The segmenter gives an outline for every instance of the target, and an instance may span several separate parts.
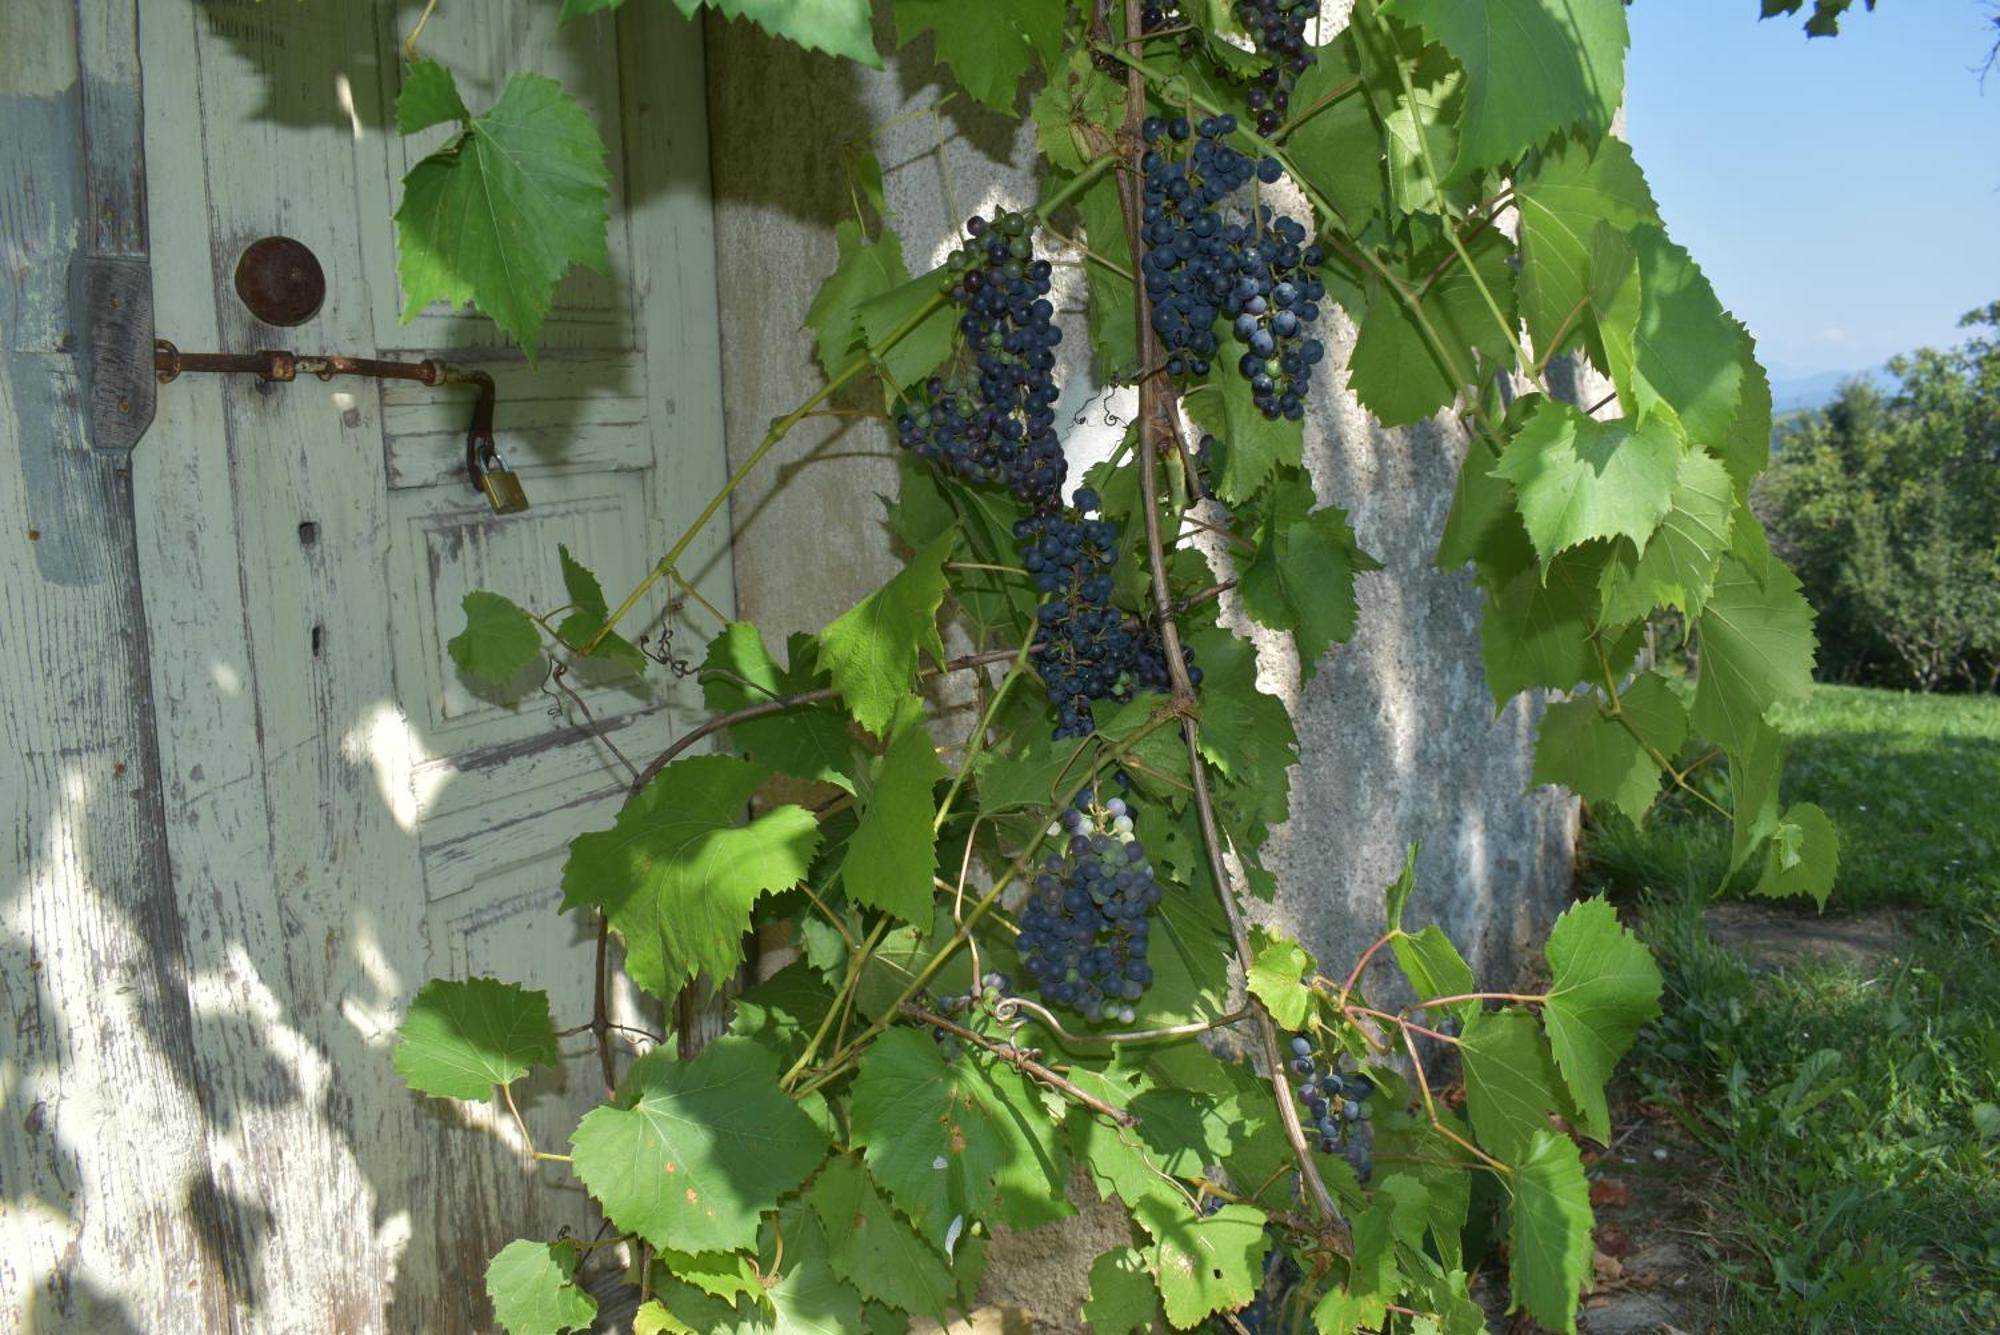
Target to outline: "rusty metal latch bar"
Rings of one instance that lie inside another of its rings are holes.
[[[478,387],[478,394],[466,439],[466,463],[470,485],[485,496],[497,514],[511,514],[529,508],[519,477],[502,460],[493,437],[497,388],[486,371],[457,368],[432,359],[411,362],[332,355],[300,355],[278,349],[246,353],[184,353],[168,340],[155,338],[153,357],[154,378],[164,385],[187,373],[250,373],[270,383],[290,383],[304,373],[326,381],[341,376],[412,381],[429,386],[464,383]]]

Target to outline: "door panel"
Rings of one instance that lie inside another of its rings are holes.
[[[533,367],[480,316],[439,306],[402,325],[391,219],[403,171],[440,136],[406,142],[392,130],[400,18],[389,4],[149,0],[142,13],[158,330],[188,350],[278,348],[378,356],[439,356],[489,370],[498,385],[498,443],[533,502],[526,514],[496,519],[463,474],[468,393],[357,381],[261,386],[254,379],[190,376],[161,389],[159,421],[135,456],[141,547],[177,900],[189,940],[197,1056],[213,1091],[208,1132],[221,1201],[257,1240],[236,1297],[238,1325],[259,1330],[462,1330],[480,1318],[485,1261],[508,1239],[596,1227],[580,1191],[552,1169],[529,1170],[503,1105],[466,1110],[410,1097],[388,1062],[395,1023],[427,977],[492,973],[548,990],[560,1027],[589,1018],[593,931],[556,913],[566,840],[612,820],[629,776],[611,748],[642,762],[685,724],[697,700],[663,668],[644,686],[569,675],[591,718],[534,682],[514,701],[462,680],[447,652],[466,590],[489,588],[546,611],[564,603],[557,544],[596,570],[614,602],[722,484],[723,464],[699,31],[657,4],[555,30],[556,4],[525,0],[441,9],[424,33],[424,52],[452,66],[475,109],[514,71],[548,72],[585,95],[614,160],[610,274],[567,279]],[[242,246],[271,232],[304,240],[328,274],[326,305],[299,329],[265,329],[236,302],[230,279]],[[567,1063],[517,1090],[538,1147],[558,1148],[601,1091],[595,1057],[583,1039],[566,1042]],[[730,606],[725,532],[718,526],[690,554],[708,600]],[[666,610],[658,598],[627,626],[636,635]]]

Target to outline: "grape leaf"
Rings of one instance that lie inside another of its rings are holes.
[[[860,310],[866,303],[909,282],[909,276],[902,257],[900,240],[894,232],[884,228],[874,243],[866,242],[859,223],[845,219],[834,228],[838,259],[834,270],[823,280],[805,316],[805,326],[813,332],[820,362],[829,379],[836,379],[864,357]]]
[[[1279,466],[1297,467],[1303,459],[1304,422],[1284,419],[1268,420],[1257,405],[1249,379],[1240,373],[1235,356],[1220,354],[1214,359],[1206,385],[1184,400],[1190,416],[1200,427],[1228,444],[1221,466],[1213,480],[1216,496],[1225,503],[1238,504],[1252,499],[1269,481]]]
[[[479,977],[460,980],[433,979],[414,997],[400,1030],[392,1061],[411,1089],[433,1096],[470,1100],[489,1099],[494,1085],[511,1083],[536,1065],[557,1065],[560,1060],[546,991],[532,991],[491,978]]]
[[[1593,1252],[1589,1190],[1577,1146],[1551,1129],[1540,1129],[1518,1161],[1510,1184],[1514,1190],[1510,1267],[1513,1304],[1550,1328],[1575,1335],[1578,1294],[1590,1276]]]
[[[1467,71],[1457,157],[1446,177],[1459,177],[1473,169],[1507,163],[1573,125],[1597,134],[1607,129],[1623,97],[1624,53],[1628,37],[1623,5],[1566,3],[1562,0],[1396,0],[1382,10],[1419,24],[1448,50]]]
[[[865,342],[886,377],[892,394],[898,388],[918,384],[951,355],[953,336],[959,322],[953,306],[946,300],[942,273],[932,270],[866,301],[858,310],[859,323]]]
[[[574,839],[563,876],[565,910],[586,903],[603,908],[626,944],[626,969],[635,982],[662,999],[671,999],[684,983],[704,969],[716,980],[728,977],[740,960],[742,934],[749,928],[752,905],[765,893],[786,889],[805,878],[821,833],[812,813],[794,804],[777,807],[744,824],[741,819],[752,794],[770,777],[770,769],[735,757],[715,755],[683,759],[667,766],[621,809],[613,828]]]
[[[1595,695],[1551,704],[1544,713],[1537,737],[1530,784],[1559,784],[1594,806],[1614,806],[1637,824],[1652,805],[1663,777],[1660,768],[1626,727],[1606,716]]]
[[[1067,1163],[1039,1097],[1012,1069],[969,1060],[947,1065],[929,1035],[902,1027],[885,1033],[863,1057],[851,1107],[853,1145],[864,1148],[869,1170],[913,1221],[924,1240],[942,1250],[955,1219],[984,1218],[995,1211],[1014,1227],[1031,1226],[1073,1213],[1066,1201]]]
[[[1690,441],[1703,446],[1720,444],[1729,433],[1743,400],[1745,337],[1717,300],[1710,283],[1687,253],[1658,228],[1641,223],[1628,234],[1637,259],[1641,301],[1632,337],[1637,376],[1630,397],[1621,383],[1621,397],[1637,404],[1637,416],[1648,417],[1657,403],[1665,403],[1678,416]]]
[[[850,899],[885,910],[908,922],[930,923],[936,863],[934,784],[946,775],[919,707],[908,708],[862,797],[859,821],[841,864],[841,878]]]
[[[1569,1108],[1549,1046],[1536,1019],[1523,1009],[1511,1008],[1479,1015],[1466,1025],[1459,1048],[1464,1067],[1467,1113],[1479,1144],[1502,1161],[1518,1165],[1539,1134],[1548,1131],[1550,1113],[1568,1114]]]
[[[1063,48],[1066,0],[1012,0],[1007,5],[967,4],[960,0],[893,0],[898,43],[906,46],[924,32],[934,32],[937,56],[976,100],[1002,115],[1013,113],[1020,83],[1039,55],[1051,63]]]
[[[1311,680],[1328,645],[1349,639],[1356,629],[1358,608],[1355,592],[1356,573],[1381,569],[1380,563],[1361,550],[1343,509],[1327,507],[1295,520],[1274,512],[1255,555],[1241,573],[1240,590],[1245,610],[1262,625],[1294,633],[1303,680]]]
[[[1093,1335],[1129,1335],[1134,1330],[1151,1332],[1160,1316],[1160,1299],[1140,1254],[1131,1248],[1119,1248],[1100,1254],[1092,1264],[1089,1276],[1089,1297],[1081,1309],[1081,1316]]]
[[[629,1107],[602,1105],[584,1116],[573,1136],[573,1169],[618,1228],[639,1234],[654,1246],[687,1252],[735,1251],[755,1244],[760,1214],[776,1205],[779,1197],[804,1181],[826,1154],[826,1136],[778,1085],[777,1058],[753,1041],[726,1035],[710,1043],[694,1061],[637,1063],[628,1075],[637,1096]]]
[[[1418,933],[1399,932],[1391,938],[1391,949],[1418,1001],[1447,996],[1460,996],[1476,990],[1471,970],[1449,938],[1436,924],[1428,924]],[[1479,1009],[1477,1001],[1452,1002],[1445,1008],[1465,1023]]]
[[[866,1297],[908,1312],[942,1317],[953,1302],[956,1287],[941,1255],[925,1244],[890,1208],[857,1160],[844,1154],[830,1161],[807,1196],[825,1231],[832,1268]]]
[[[492,1258],[486,1272],[486,1290],[493,1303],[496,1319],[509,1335],[556,1335],[564,1331],[589,1328],[598,1311],[595,1299],[573,1282],[579,1252],[576,1242],[546,1243],[524,1239],[511,1242]]]
[[[1603,543],[1558,554],[1545,572],[1527,569],[1487,600],[1480,633],[1488,687],[1497,705],[1503,705],[1515,692],[1537,686],[1564,689],[1599,675],[1590,637],[1598,619],[1598,586],[1608,554]]]
[[[1601,223],[1625,231],[1642,222],[1659,222],[1657,207],[1628,146],[1622,140],[1603,139],[1591,148],[1569,142],[1542,156],[1516,181],[1515,198],[1521,229],[1520,305],[1539,357],[1551,356],[1582,327],[1582,313],[1591,301],[1591,257],[1594,232]]]
[[[1698,615],[1713,588],[1715,572],[1729,543],[1735,499],[1730,476],[1724,464],[1706,451],[1691,450],[1680,459],[1669,508],[1643,549],[1620,543],[1606,567],[1602,583],[1604,615],[1611,622],[1639,621],[1659,606],[1673,605],[1689,615]]]
[[[874,68],[881,68],[881,59],[874,46],[869,0],[675,0],[683,15],[691,17],[698,3],[705,3],[728,18],[747,18],[773,35],[810,50],[818,50]]]
[[[1247,979],[1247,989],[1262,1002],[1278,1024],[1289,1030],[1298,1030],[1304,1026],[1312,1007],[1312,992],[1301,980],[1312,975],[1315,969],[1313,959],[1297,942],[1270,933],[1258,925],[1251,930],[1255,954]]]
[[[1254,1296],[1263,1272],[1263,1258],[1269,1244],[1263,1212],[1241,1204],[1226,1204],[1212,1216],[1198,1217],[1182,1208],[1168,1223],[1160,1203],[1148,1201],[1136,1212],[1158,1239],[1145,1255],[1157,1282],[1168,1321],[1177,1328],[1188,1328],[1215,1312],[1243,1307]]]
[[[727,731],[733,748],[746,758],[799,779],[830,783],[854,793],[855,750],[846,718],[830,708],[814,705],[793,708],[771,716],[732,723]],[[815,685],[812,672],[780,669],[764,644],[758,628],[749,622],[728,623],[709,645],[701,674],[704,703],[712,710],[725,713],[768,702],[774,698],[809,690]]]
[[[558,550],[566,591],[574,608],[556,628],[557,639],[579,654],[609,618],[609,606],[596,575],[575,559],[566,545],[559,544]],[[614,632],[606,632],[589,656],[612,663],[634,674],[644,674],[649,660],[636,646]]]
[[[1344,39],[1314,49],[1315,61],[1300,75],[1291,92],[1290,105],[1295,116],[1303,117],[1285,137],[1286,155],[1292,167],[1339,211],[1349,233],[1358,235],[1369,219],[1383,208],[1382,138],[1363,95],[1351,85],[1356,78],[1351,43]],[[1349,91],[1334,98],[1345,86]]]
[[[1711,596],[1696,623],[1700,639],[1700,662],[1692,718],[1698,731],[1736,753],[1748,745],[1768,709],[1779,701],[1804,697],[1810,690],[1815,647],[1812,610],[1801,595],[1797,581],[1774,559],[1766,560],[1760,572],[1733,556],[1723,558]]]
[[[820,632],[821,661],[855,718],[872,733],[883,735],[913,689],[920,651],[927,650],[936,663],[946,658],[935,620],[948,583],[943,568],[957,535],[954,529],[941,534],[910,559],[904,569]]]
[[[1554,977],[1543,1008],[1552,1054],[1565,1079],[1583,1131],[1604,1144],[1610,1142],[1610,1123],[1604,1088],[1639,1027],[1658,1014],[1662,980],[1647,948],[1621,924],[1607,900],[1595,899],[1575,903],[1558,918],[1544,947]]]
[[[491,683],[506,683],[537,660],[542,647],[536,623],[530,614],[505,597],[477,589],[464,595],[461,605],[467,619],[466,628],[446,645],[455,663],[470,676]]]
[[[1838,863],[1839,837],[1836,827],[1822,809],[1812,802],[1787,806],[1772,835],[1764,872],[1753,891],[1760,896],[1779,897],[1810,895],[1823,911],[1834,883]]]
[[[445,147],[419,161],[405,177],[403,199],[397,211],[399,276],[406,295],[405,323],[435,300],[474,304],[520,343],[531,361],[558,281],[573,263],[607,274],[607,205],[610,177],[605,146],[581,106],[552,79],[522,72],[511,77],[498,102],[476,117]],[[424,111],[436,110],[436,98],[426,95]]]
[[[1569,405],[1545,398],[1506,446],[1496,471],[1514,485],[1519,511],[1545,571],[1556,554],[1595,538],[1624,537],[1641,550],[1669,510],[1684,446],[1674,427],[1658,416],[1637,424],[1621,419],[1601,423]]]
[[[401,90],[396,103],[397,127],[401,134],[410,135],[449,121],[466,121],[470,115],[459,94],[454,77],[446,67],[428,59],[410,62],[403,69]]]

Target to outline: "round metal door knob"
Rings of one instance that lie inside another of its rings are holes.
[[[303,324],[319,311],[326,293],[325,275],[316,257],[303,243],[285,236],[267,236],[252,243],[240,256],[234,275],[234,285],[238,296],[254,316],[268,325],[288,327]]]

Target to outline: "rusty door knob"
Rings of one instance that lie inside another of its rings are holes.
[[[255,317],[268,325],[289,327],[302,324],[318,313],[326,292],[325,275],[316,257],[303,243],[285,236],[267,236],[252,243],[241,255],[234,273],[234,287],[240,299]]]

